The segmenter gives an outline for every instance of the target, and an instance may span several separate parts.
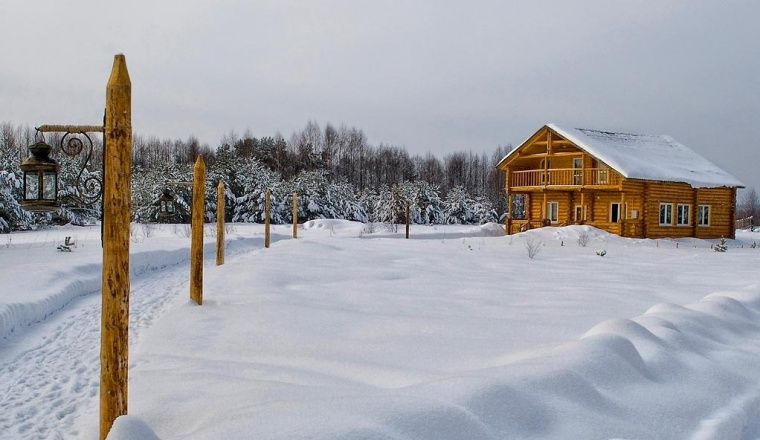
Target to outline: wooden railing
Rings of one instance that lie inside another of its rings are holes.
[[[620,184],[620,175],[607,168],[602,169],[598,168],[577,169],[569,168],[564,169],[535,170],[515,171],[510,172],[510,187],[560,186],[616,186]]]

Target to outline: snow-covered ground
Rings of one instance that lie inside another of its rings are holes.
[[[710,240],[627,240],[585,227],[547,228],[505,238],[498,225],[413,227],[411,240],[381,230],[369,234],[361,224],[339,221],[308,222],[296,240],[289,239],[289,227],[276,227],[272,248],[262,250],[261,225],[232,225],[227,265],[213,266],[213,246],[208,245],[203,307],[187,301],[187,232],[174,225],[135,231],[131,307],[130,416],[118,421],[111,438],[146,438],[151,430],[161,439],[199,438],[492,439],[515,438],[760,438],[760,252],[760,234],[742,233],[725,254],[712,252]],[[97,430],[99,298],[97,294],[100,250],[96,229],[66,228],[8,236],[13,240],[0,248],[0,438],[94,438]],[[78,247],[70,254],[57,253],[54,248],[64,235],[77,235]],[[528,259],[525,240],[543,243],[535,259]],[[579,232],[591,235],[587,248],[576,244]]]

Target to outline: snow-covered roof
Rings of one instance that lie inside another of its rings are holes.
[[[744,187],[739,180],[684,145],[666,135],[648,135],[610,132],[590,129],[570,128],[549,122],[546,126],[577,146],[622,174],[625,178],[687,183],[694,187]],[[512,155],[521,145],[506,156]]]

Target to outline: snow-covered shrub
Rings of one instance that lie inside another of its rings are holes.
[[[713,246],[713,250],[716,252],[720,252],[722,253],[727,251],[728,247],[727,242],[726,244],[726,239],[722,237],[719,243],[718,243]]]
[[[579,233],[578,237],[577,242],[580,247],[586,247],[590,239],[589,233],[587,231],[583,231]]]
[[[600,250],[598,250],[596,251],[596,255],[601,256],[599,257],[604,257],[607,253],[608,252],[604,249]]]
[[[527,237],[525,243],[526,250],[529,258],[532,259],[539,253],[543,244],[540,240],[537,240],[532,237]]]

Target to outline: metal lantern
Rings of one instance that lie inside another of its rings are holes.
[[[174,198],[173,194],[168,189],[164,189],[162,194],[159,200],[160,202],[160,209],[159,216],[163,219],[167,219],[173,217],[175,213],[175,209]]]
[[[55,211],[60,207],[57,197],[57,185],[59,165],[55,160],[49,157],[52,147],[41,140],[29,147],[31,154],[22,163],[20,167],[23,172],[23,198],[21,204],[22,208],[29,211],[42,213]]]

